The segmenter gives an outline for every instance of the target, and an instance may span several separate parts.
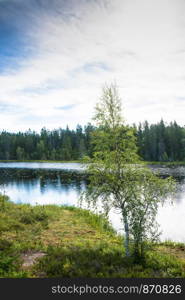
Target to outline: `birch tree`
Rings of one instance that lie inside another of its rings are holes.
[[[130,242],[132,239],[134,246],[134,251],[135,255],[143,254],[143,243],[149,236],[149,232],[151,233],[156,215],[158,204],[166,193],[170,191],[172,186],[171,179],[162,180],[155,175],[146,167],[139,167],[140,160],[137,152],[136,141],[133,129],[125,124],[122,114],[121,100],[118,93],[118,89],[114,83],[109,86],[105,86],[100,99],[95,108],[95,112],[94,119],[98,128],[92,135],[92,140],[95,150],[93,158],[89,160],[88,169],[90,176],[90,183],[83,197],[90,206],[97,207],[100,203],[106,215],[113,208],[120,212],[122,216],[124,230],[125,232],[124,245],[126,256],[130,256]]]

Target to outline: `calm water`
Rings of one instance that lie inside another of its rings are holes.
[[[84,170],[83,166],[77,163],[0,163],[0,193],[6,193],[10,198],[10,200],[16,203],[28,203],[32,205],[41,204],[73,205],[77,206],[80,193],[86,189],[87,181],[83,171]],[[158,171],[163,175],[171,175],[177,179],[178,179],[178,189],[174,200],[174,204],[167,203],[162,207],[159,208],[158,217],[158,221],[161,227],[160,228],[162,231],[161,240],[170,239],[176,241],[181,241],[185,242],[185,167],[174,167],[172,168],[153,166],[154,171]],[[119,215],[112,211],[110,214],[110,219],[113,225],[118,231],[122,231],[122,226]]]

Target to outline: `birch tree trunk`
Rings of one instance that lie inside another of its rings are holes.
[[[122,213],[123,217],[124,224],[125,234],[125,241],[124,241],[126,256],[128,257],[130,256],[129,243],[129,228],[128,223],[127,216],[124,212]]]

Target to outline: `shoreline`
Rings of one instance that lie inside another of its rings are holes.
[[[30,163],[28,162],[33,163],[79,163],[83,164],[84,163],[83,160],[70,160],[72,161],[66,160],[67,161],[63,160],[0,160],[0,163],[9,163],[13,162]],[[185,166],[185,161],[176,161],[170,162],[152,161],[141,161],[140,164],[143,165],[154,165],[175,166]]]

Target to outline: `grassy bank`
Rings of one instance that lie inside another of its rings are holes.
[[[93,214],[88,211],[71,207],[43,206],[16,205],[8,201],[6,197],[0,196],[0,277],[108,277],[185,277],[185,245],[167,242],[156,245],[149,252],[146,261],[141,264],[134,264],[132,259],[126,259],[122,244],[123,242],[121,237],[117,235],[107,221],[102,217]]]

